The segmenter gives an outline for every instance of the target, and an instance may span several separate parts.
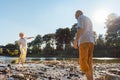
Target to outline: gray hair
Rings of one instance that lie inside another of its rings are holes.
[[[81,15],[83,15],[83,12],[81,10],[77,10],[76,13],[77,15],[77,13]]]

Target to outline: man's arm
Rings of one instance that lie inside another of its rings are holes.
[[[77,49],[78,47],[78,41],[83,31],[83,26],[84,22],[83,21],[83,17],[79,16],[77,20],[78,23],[77,24],[78,32],[77,30],[76,38],[74,42],[74,48]]]
[[[80,37],[83,31],[83,29],[79,28],[81,29],[78,29],[75,41],[79,42],[78,41],[78,40]]]
[[[79,28],[81,29],[78,29],[75,41],[74,42],[74,48],[77,49],[78,47],[78,41],[83,31],[83,29]]]

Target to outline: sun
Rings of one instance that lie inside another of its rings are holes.
[[[107,9],[98,9],[98,11],[97,9],[93,15],[94,21],[98,23],[104,23],[107,17],[110,13]]]

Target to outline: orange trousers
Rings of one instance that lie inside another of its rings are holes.
[[[79,49],[79,61],[82,72],[86,73],[86,72],[90,71],[91,75],[93,75],[92,63],[93,63],[92,57],[93,57],[94,44],[92,43],[87,42],[85,43],[80,44]]]

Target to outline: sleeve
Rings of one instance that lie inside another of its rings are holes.
[[[76,28],[78,29],[83,28],[83,20],[81,16],[79,16],[77,21],[77,25]]]
[[[24,37],[25,40],[29,39],[27,38],[29,37]]]

